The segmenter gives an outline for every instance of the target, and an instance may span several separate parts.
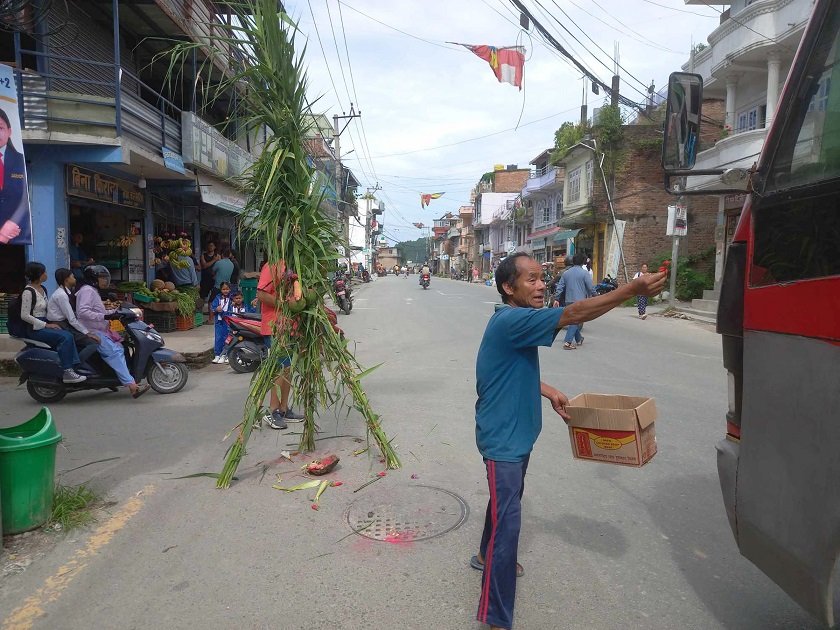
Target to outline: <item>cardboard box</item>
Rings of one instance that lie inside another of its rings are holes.
[[[644,397],[583,393],[571,399],[567,408],[571,418],[568,425],[574,458],[639,467],[653,458],[657,450],[654,421],[656,417],[655,399]]]

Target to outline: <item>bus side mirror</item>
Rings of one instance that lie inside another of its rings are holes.
[[[703,81],[700,75],[689,73],[672,73],[669,78],[662,155],[663,169],[667,172],[686,170],[694,167],[698,147],[702,99]]]

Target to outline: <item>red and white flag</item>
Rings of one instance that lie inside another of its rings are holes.
[[[499,82],[506,82],[522,89],[522,83],[524,71],[525,54],[526,50],[523,46],[497,47],[486,45],[478,45],[458,44],[467,48],[479,57],[488,62]]]

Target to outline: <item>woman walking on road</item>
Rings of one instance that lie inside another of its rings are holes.
[[[646,309],[648,300],[647,296],[639,295],[637,298],[637,305],[639,318],[643,320],[647,317],[646,313]],[[638,278],[648,274],[648,268],[647,264],[642,264],[641,270],[634,275],[634,280]]]
[[[214,278],[213,267],[222,257],[217,253],[215,243],[211,241],[206,244],[206,249],[199,259],[199,263],[201,271],[200,290],[199,294],[202,299],[207,299],[214,286]]]

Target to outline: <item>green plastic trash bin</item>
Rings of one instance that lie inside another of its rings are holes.
[[[239,286],[245,304],[249,304],[256,298],[258,279],[256,278],[245,278],[239,280]]]
[[[2,500],[2,532],[7,535],[31,530],[43,524],[49,519],[53,505],[56,446],[63,438],[54,425],[50,411],[45,406],[35,417],[20,425],[0,430],[0,496]]]

